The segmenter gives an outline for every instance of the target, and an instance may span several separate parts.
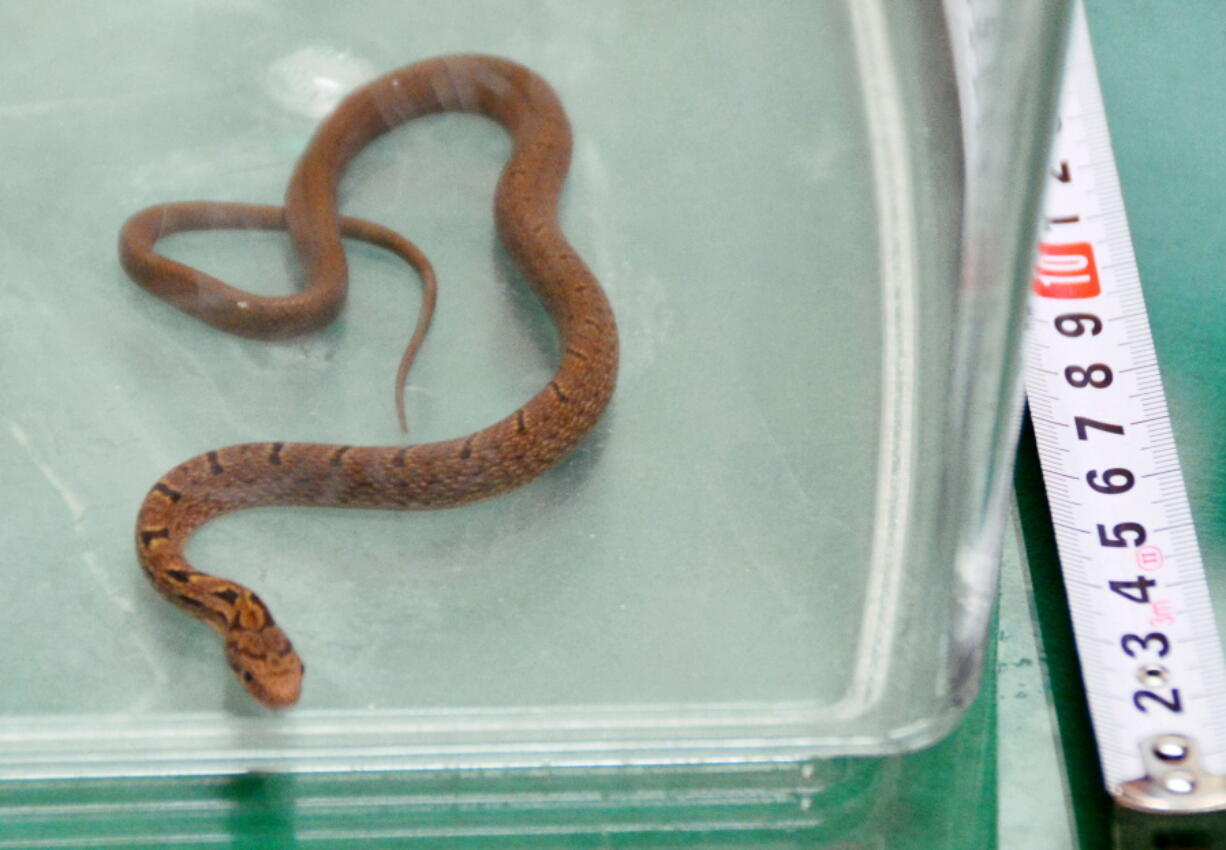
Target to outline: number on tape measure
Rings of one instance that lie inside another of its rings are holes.
[[[1040,242],[1033,284],[1034,292],[1041,297],[1063,299],[1073,299],[1094,297],[1100,293],[1101,289],[1092,245],[1088,242],[1062,243]],[[1080,221],[1079,217],[1050,217],[1049,224],[1071,224]],[[1068,163],[1062,163],[1063,172],[1068,174]]]

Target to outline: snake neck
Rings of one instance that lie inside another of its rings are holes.
[[[147,499],[138,521],[137,544],[140,564],[156,589],[168,599],[211,627],[224,638],[226,661],[236,677],[255,700],[269,708],[286,708],[299,699],[305,667],[288,637],[275,621],[266,604],[252,591],[239,583],[197,571],[184,557],[183,550],[192,531],[212,516],[225,512],[224,506],[203,501],[174,516],[160,516],[160,498]],[[160,482],[153,492],[168,500],[166,483]],[[183,501],[182,494],[172,504]]]

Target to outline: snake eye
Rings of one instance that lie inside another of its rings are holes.
[[[244,670],[242,675],[244,682],[249,683],[253,681],[254,677],[252,673],[248,670]]]

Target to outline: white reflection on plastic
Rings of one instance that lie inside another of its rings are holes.
[[[295,51],[279,59],[269,67],[265,80],[267,91],[275,101],[290,111],[315,119],[324,117],[351,91],[375,76],[375,69],[370,62],[341,50],[321,45],[311,45]]]

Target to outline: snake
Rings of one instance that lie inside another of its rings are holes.
[[[499,240],[520,276],[536,294],[556,329],[558,357],[552,377],[517,410],[481,430],[452,439],[403,445],[359,446],[280,441],[246,443],[209,450],[174,467],[152,486],[139,508],[135,530],[137,560],[156,591],[219,633],[228,665],[251,697],[270,709],[288,708],[300,699],[305,667],[292,642],[260,597],[243,584],[196,569],[184,554],[190,536],[206,522],[232,511],[265,506],[306,506],[409,510],[448,509],[490,498],[523,485],[555,466],[582,441],[607,408],[617,380],[618,332],[609,300],[594,275],[564,236],[557,209],[571,158],[572,136],[566,113],[551,85],[530,69],[505,58],[469,54],[433,57],[384,74],[353,91],[319,124],[296,164],[281,206],[208,201],[164,203],[138,211],[123,224],[119,237],[120,264],[135,283],[193,317],[228,333],[255,339],[284,339],[324,328],[341,313],[349,282],[343,238],[357,239],[393,252],[413,267],[423,284],[422,309],[397,374],[396,409],[405,430],[403,385],[433,313],[435,279],[427,258],[413,243],[381,225],[338,213],[338,190],[347,165],[374,139],[416,117],[453,112],[481,114],[500,124],[510,136],[511,150],[494,191],[494,219]],[[154,250],[158,239],[177,232],[232,228],[286,231],[301,270],[302,288],[292,295],[266,296],[238,289]]]

